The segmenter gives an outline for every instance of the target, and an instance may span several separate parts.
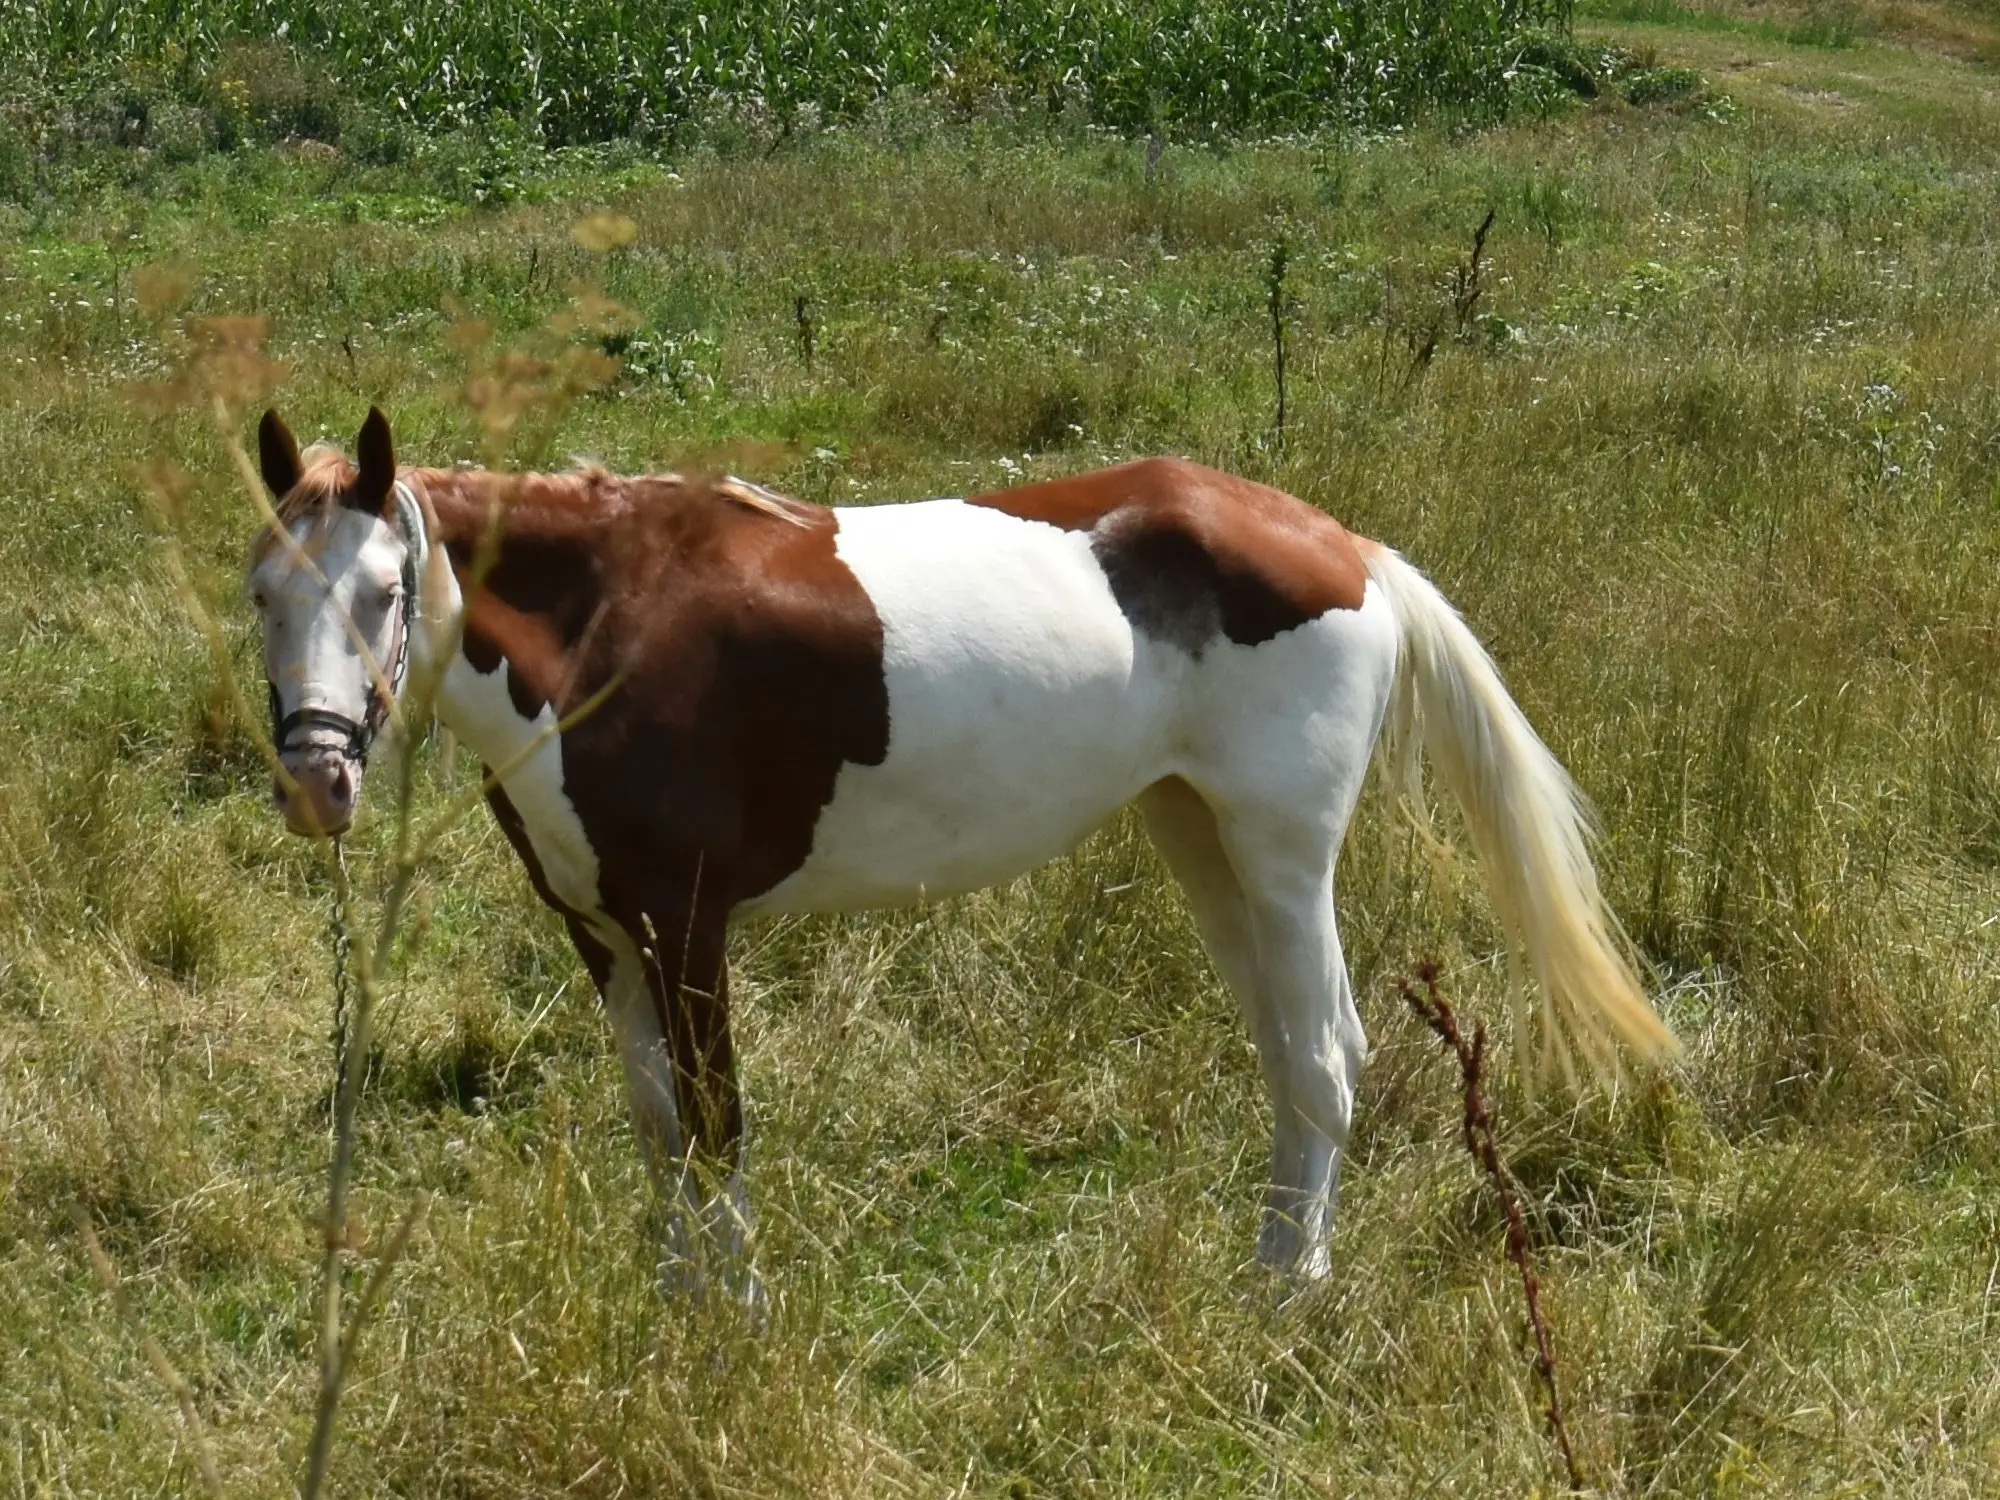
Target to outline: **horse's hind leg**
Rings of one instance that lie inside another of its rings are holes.
[[[1334,860],[1345,820],[1301,815],[1289,798],[1284,809],[1228,809],[1218,821],[1218,833],[1237,875],[1258,961],[1256,986],[1267,1025],[1280,1039],[1267,1071],[1283,1078],[1272,1090],[1281,1121],[1290,1124],[1290,1151],[1274,1152],[1271,1194],[1259,1241],[1260,1260],[1311,1279],[1325,1274],[1341,1154],[1346,1146],[1366,1044],[1336,928],[1332,889]]]
[[[1275,1243],[1272,1224],[1295,1209],[1289,1186],[1281,1199],[1276,1183],[1294,1183],[1301,1169],[1299,1115],[1290,1105],[1290,1079],[1286,1061],[1286,1040],[1278,1012],[1265,999],[1261,986],[1257,947],[1248,903],[1220,836],[1216,817],[1208,802],[1187,782],[1174,776],[1149,787],[1137,800],[1150,837],[1186,895],[1199,933],[1215,967],[1237,997],[1256,1046],[1275,1112],[1271,1180],[1274,1185],[1259,1243],[1260,1258],[1268,1265],[1289,1267],[1296,1255],[1289,1245]]]

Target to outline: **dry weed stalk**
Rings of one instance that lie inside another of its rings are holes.
[[[1456,1056],[1461,1072],[1464,1105],[1462,1136],[1466,1149],[1487,1174],[1506,1219],[1506,1254],[1520,1272],[1527,1315],[1536,1345],[1535,1368],[1547,1392],[1546,1419],[1573,1489],[1586,1488],[1565,1424],[1558,1390],[1556,1363],[1547,1322],[1540,1303],[1540,1283],[1530,1254],[1525,1218],[1498,1149],[1496,1120],[1483,1095],[1486,1034],[1484,1023],[1476,1023],[1472,1043],[1465,1042],[1454,1011],[1439,987],[1440,968],[1436,960],[1426,959],[1417,964],[1413,977],[1399,982],[1403,998]]]
[[[1448,300],[1434,307],[1431,315],[1423,324],[1409,326],[1404,333],[1411,360],[1401,383],[1406,391],[1430,366],[1450,320],[1456,338],[1463,342],[1471,340],[1475,333],[1477,309],[1485,290],[1485,249],[1488,236],[1497,219],[1497,209],[1490,209],[1474,233],[1467,259],[1453,263],[1445,290]],[[1384,357],[1386,362],[1388,291],[1385,269],[1384,300]]]
[[[329,1169],[328,1210],[323,1226],[321,1380],[302,1496],[315,1500],[323,1485],[341,1391],[369,1313],[426,1208],[422,1196],[410,1207],[379,1258],[350,1319],[342,1315],[342,1258],[353,1242],[347,1212],[360,1077],[352,1059],[367,1056],[372,1018],[416,863],[412,855],[414,737],[407,726],[426,721],[435,684],[420,683],[413,708],[394,704],[391,721],[397,729],[396,785],[397,855],[375,942],[353,947],[352,977],[358,992],[336,1064],[333,1160]],[[181,372],[174,380],[142,394],[156,408],[206,407],[252,511],[292,554],[296,564],[317,570],[317,563],[278,520],[238,431],[240,410],[262,399],[283,372],[263,354],[269,326],[264,319],[214,318],[195,323]],[[201,589],[186,561],[183,506],[184,479],[168,465],[158,462],[145,473],[146,492],[163,538],[175,589],[210,645],[210,652],[242,728],[253,737],[262,760],[281,781],[290,779],[277,748],[237,685],[219,612]],[[346,868],[336,841],[326,840],[338,914],[354,909]],[[385,673],[350,618],[344,623],[379,691],[388,687]],[[177,1376],[167,1382],[182,1401],[184,1418],[192,1419],[192,1396]],[[161,314],[185,288],[185,283],[161,290]],[[349,966],[343,957],[335,980],[341,987]]]
[[[302,1499],[315,1500],[323,1491],[343,1389],[368,1317],[387,1287],[388,1277],[428,1206],[421,1195],[400,1223],[348,1318],[343,1318],[341,1256],[349,1247],[347,1200],[353,1165],[356,1115],[376,1011],[415,875],[438,840],[512,771],[603,703],[621,682],[617,676],[535,737],[516,755],[454,798],[420,837],[416,829],[415,727],[430,723],[442,683],[442,663],[457,654],[462,615],[435,644],[423,670],[412,672],[401,713],[394,715],[394,847],[374,941],[355,944],[347,929],[346,915],[354,910],[353,893],[337,839],[330,862],[336,892],[336,984],[352,972],[352,1012],[337,1028],[335,1143],[329,1174],[322,1277],[321,1378]],[[499,468],[522,416],[532,411],[552,425],[576,396],[603,385],[617,373],[616,363],[593,351],[568,349],[545,361],[511,350],[486,359],[490,329],[460,322],[459,341],[473,361],[466,399],[480,421],[489,468]],[[587,287],[576,292],[573,312],[552,320],[546,331],[561,340],[622,325],[630,315]],[[500,558],[506,498],[496,499],[474,558],[467,591],[476,593]],[[605,251],[630,242],[631,223],[600,214],[577,225],[576,238],[588,248]],[[223,434],[258,511],[269,510],[232,425]]]
[[[417,827],[414,729],[429,722],[441,681],[435,669],[412,674],[405,702],[392,701],[394,850],[372,940],[355,942],[349,925],[355,902],[341,843],[325,839],[334,898],[335,1082],[321,1273],[320,1381],[300,1494],[314,1500],[324,1491],[342,1394],[366,1324],[428,1206],[421,1195],[403,1215],[351,1309],[345,1309],[343,1262],[356,1243],[347,1208],[354,1167],[358,1102],[383,985],[415,874],[438,840],[509,772],[598,707],[620,683],[615,677],[474,786],[463,791],[421,833]],[[166,335],[182,357],[177,377],[139,393],[143,402],[160,411],[205,407],[253,513],[302,566],[317,571],[317,563],[277,517],[238,431],[241,410],[262,400],[283,373],[263,352],[269,324],[262,318],[203,319]],[[524,414],[552,424],[576,397],[613,379],[618,366],[593,350],[564,347],[546,360],[518,351],[489,352],[490,329],[461,323],[458,340],[472,358],[465,399],[479,421],[490,468],[498,468]],[[221,616],[187,563],[184,500],[190,481],[162,460],[146,468],[143,487],[163,542],[173,584],[202,634],[239,723],[275,777],[289,779],[277,748],[238,686]],[[178,1400],[209,1494],[220,1495],[222,1485],[200,1425],[192,1391],[139,1323],[85,1217],[78,1215],[86,1249],[153,1366]],[[559,345],[622,323],[631,316],[589,288],[579,288],[571,309],[543,330]],[[189,288],[187,277],[136,277],[144,310],[162,321]],[[498,560],[506,501],[497,501],[474,559],[470,588],[476,590]],[[606,251],[630,240],[630,222],[600,215],[580,226],[579,242]],[[387,692],[387,677],[350,618],[344,623],[378,689]],[[458,649],[455,633],[432,654],[446,660]]]
[[[1468,260],[1454,266],[1451,281],[1452,305],[1458,338],[1465,339],[1471,336],[1478,305],[1484,293],[1483,262],[1486,240],[1497,218],[1497,209],[1490,209],[1475,232]]]
[[[1265,287],[1272,331],[1276,406],[1273,425],[1274,439],[1281,447],[1285,440],[1287,415],[1286,342],[1287,317],[1292,301],[1286,283],[1291,255],[1291,245],[1287,234],[1281,230],[1272,246],[1266,268]]]
[[[808,297],[801,293],[794,297],[794,315],[797,338],[804,367],[808,374],[812,372],[815,346],[815,330]]]

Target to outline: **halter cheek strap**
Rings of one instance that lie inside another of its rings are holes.
[[[421,619],[419,584],[429,545],[420,505],[411,487],[399,477],[394,483],[397,518],[405,544],[395,645],[387,679],[388,691],[385,695],[379,682],[370,685],[366,709],[360,721],[328,709],[302,708],[285,715],[276,685],[267,682],[275,746],[281,752],[290,749],[294,733],[326,728],[346,737],[339,750],[350,761],[365,768],[370,747],[402,692],[407,677],[410,639]]]

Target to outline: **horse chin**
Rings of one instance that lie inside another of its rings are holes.
[[[298,754],[288,753],[281,758],[286,775],[274,778],[274,799],[291,833],[311,837],[333,837],[344,833],[351,825],[361,789],[363,767],[337,750],[311,750]]]

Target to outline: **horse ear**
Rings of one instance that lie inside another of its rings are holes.
[[[296,486],[302,474],[302,464],[297,443],[289,427],[274,409],[267,409],[259,425],[259,446],[262,477],[275,498],[282,498]]]
[[[396,465],[393,441],[388,421],[378,407],[372,407],[359,433],[356,449],[359,472],[356,494],[362,505],[391,516]]]

